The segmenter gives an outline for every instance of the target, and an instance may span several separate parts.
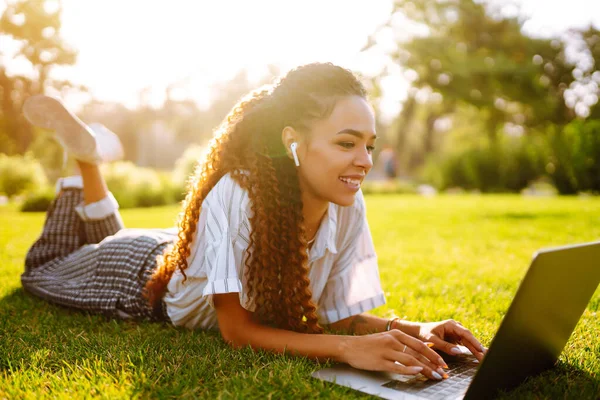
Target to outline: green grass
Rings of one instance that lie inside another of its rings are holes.
[[[321,366],[312,361],[245,350],[232,351],[215,332],[193,332],[153,323],[136,323],[110,320],[50,305],[23,292],[19,279],[26,250],[38,235],[43,223],[43,214],[21,214],[11,205],[0,209],[0,398],[78,397],[131,398],[205,397],[210,398],[361,398],[361,393],[310,378],[310,374]],[[379,257],[381,276],[389,304],[374,311],[384,317],[395,311],[398,315],[416,320],[457,319],[471,329],[485,344],[489,344],[534,253],[539,248],[600,239],[600,198],[523,198],[515,196],[463,196],[426,199],[415,196],[374,195],[367,197],[370,223]],[[597,291],[560,358],[556,368],[529,380],[503,398],[600,398],[600,291]],[[172,225],[178,211],[177,207],[123,210],[123,218],[129,227],[164,227]]]

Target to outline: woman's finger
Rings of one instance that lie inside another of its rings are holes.
[[[436,349],[438,349],[450,355],[454,355],[454,356],[463,354],[463,351],[456,345],[458,344],[448,342],[441,339],[437,336],[432,336],[429,340],[434,343]],[[484,354],[478,350],[469,343],[468,342],[469,346],[466,346],[472,353],[476,358],[480,362],[483,358]]]
[[[415,375],[423,371],[423,367],[419,366],[406,366],[394,361],[387,360],[383,362],[383,367],[385,371],[406,375]]]
[[[392,330],[388,332],[393,335],[400,344],[401,342],[401,347],[397,347],[394,349],[401,351],[405,351],[404,346],[409,347],[416,352],[422,355],[433,363],[439,365],[437,366],[442,367],[446,365],[445,361],[434,351],[432,350],[420,340],[417,339],[398,330]]]
[[[478,361],[482,361],[483,358],[485,354],[486,353],[482,352],[480,348],[473,346],[471,342],[465,341],[464,342],[464,346],[471,352],[473,356],[475,356]]]
[[[475,337],[470,331],[462,326],[458,325],[458,326],[453,327],[456,335],[463,339],[463,344],[468,347],[468,343],[471,343],[473,347],[477,349],[478,352],[485,352],[485,348]]]
[[[412,356],[422,364],[424,365],[433,371],[437,372],[440,376],[444,377],[448,374],[442,369],[442,367],[432,362],[424,356],[421,354],[416,352],[410,348],[408,348],[405,353],[406,353]],[[449,366],[445,365],[443,367],[446,368]]]
[[[487,351],[484,347],[474,336],[469,330],[461,326],[454,326],[453,328],[454,334],[460,338],[463,345],[468,348],[480,362],[483,356]]]
[[[456,344],[448,342],[433,334],[428,340],[433,343],[435,348],[446,353],[450,355],[458,355],[463,353]]]
[[[422,368],[421,373],[425,376],[431,379],[440,380],[448,376],[439,366],[435,366],[431,367],[431,362],[423,363],[415,357],[407,352],[390,351],[385,355],[390,361],[394,361],[406,366],[413,366]]]

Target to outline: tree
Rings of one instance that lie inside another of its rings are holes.
[[[85,105],[80,114],[83,120],[87,122],[96,121],[104,124],[119,135],[124,147],[126,159],[151,167],[172,168],[176,161],[190,145],[205,146],[213,136],[214,131],[241,97],[257,86],[270,82],[278,72],[275,67],[271,67],[267,76],[255,84],[248,79],[247,71],[241,70],[231,80],[215,83],[211,89],[211,102],[207,108],[202,108],[192,99],[176,99],[173,94],[179,86],[184,87],[188,82],[184,80],[173,83],[166,88],[165,101],[160,108],[152,108],[146,99],[152,90],[148,88],[139,93],[139,105],[135,110],[130,110],[119,104],[93,101]],[[162,133],[165,140],[157,143],[155,136]],[[173,142],[166,147],[163,142]],[[160,154],[156,158],[151,154]]]
[[[419,25],[423,33],[403,39],[397,39],[395,49],[388,53],[392,62],[400,65],[413,75],[412,85],[414,89],[436,93],[442,97],[442,105],[432,106],[427,104],[428,109],[423,137],[425,151],[434,151],[432,136],[436,120],[454,112],[458,107],[469,106],[476,107],[480,118],[484,120],[484,132],[492,145],[503,125],[509,122],[529,128],[551,123],[563,125],[575,118],[575,113],[565,105],[563,94],[574,81],[573,72],[575,66],[569,63],[565,55],[565,44],[560,40],[530,38],[522,32],[523,20],[516,17],[505,17],[494,11],[488,4],[467,0],[430,1],[426,0],[396,0],[391,19],[381,28],[394,32],[396,37],[401,38],[405,27]],[[414,108],[420,105],[409,95],[400,116],[401,122],[396,133],[398,147],[406,142],[407,130],[414,126],[411,119],[418,115]],[[367,48],[377,45],[377,36],[373,35]],[[405,22],[398,24],[399,17]]]
[[[70,86],[69,82],[52,80],[50,73],[55,66],[75,64],[77,53],[66,44],[60,35],[61,21],[61,5],[59,1],[41,0],[11,0],[0,17],[0,34],[18,43],[16,54],[5,54],[0,48],[0,57],[7,59],[7,66],[16,61],[26,61],[27,68],[17,71],[9,71],[4,65],[0,65],[0,87],[1,97],[0,122],[0,152],[13,153],[24,153],[33,139],[33,130],[23,119],[21,115],[22,104],[26,98],[32,95],[44,93],[49,86],[60,88]]]
[[[579,32],[575,31],[574,34],[579,35],[583,43],[583,50],[586,54],[588,63],[587,67],[580,71],[581,75],[579,80],[582,86],[586,86],[585,94],[581,100],[582,107],[590,109],[587,113],[589,119],[600,120],[600,102],[598,101],[600,96],[600,30],[590,25],[588,28]]]

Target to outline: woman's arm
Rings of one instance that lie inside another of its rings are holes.
[[[252,314],[240,305],[238,292],[228,294],[214,295],[213,299],[218,319],[219,327],[224,340],[234,347],[238,348],[246,346],[250,346],[255,349],[264,349],[279,353],[288,352],[297,355],[301,355],[320,360],[331,359],[340,362],[345,362],[342,358],[343,348],[347,343],[347,337],[332,335],[311,335],[298,333],[281,329],[277,329],[262,325],[254,321]],[[314,340],[315,336],[319,336],[318,340]]]
[[[372,315],[367,313],[360,314],[343,319],[329,325],[334,331],[340,331],[348,334],[361,335],[372,333],[385,331],[390,320]],[[397,319],[392,322],[391,329],[398,329],[407,334],[414,337],[417,337],[420,329],[420,323]]]
[[[385,332],[389,320],[365,313],[355,315],[338,321],[329,325],[330,328],[334,331],[338,331],[354,335],[362,335],[379,332]],[[400,329],[400,327],[395,324],[394,329]]]
[[[329,359],[350,364],[357,368],[378,371],[387,371],[404,374],[416,374],[420,372],[431,378],[437,379],[444,374],[440,367],[444,365],[444,361],[421,341],[398,330],[363,336],[346,336],[340,335],[306,334],[268,327],[253,320],[252,313],[241,307],[238,293],[216,294],[213,298],[221,333],[225,341],[236,348],[250,346],[255,349],[262,349],[278,353],[289,353],[319,360]]]
[[[460,354],[460,349],[455,348],[457,343],[462,344],[468,348],[478,360],[482,360],[486,350],[470,331],[454,320],[448,320],[439,322],[425,323],[414,322],[397,319],[391,322],[391,329],[397,329],[415,338],[432,343],[434,347],[449,354]],[[335,331],[342,331],[349,334],[360,335],[385,331],[389,320],[365,313],[363,313],[335,322],[329,326]]]

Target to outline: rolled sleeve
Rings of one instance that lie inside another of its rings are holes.
[[[243,301],[246,297],[242,281],[245,256],[248,244],[248,232],[241,227],[248,224],[248,215],[249,205],[247,191],[241,188],[227,173],[212,189],[203,201],[194,238],[190,246],[190,254],[187,260],[188,266],[184,274],[177,270],[171,278],[164,299],[169,317],[175,325],[193,328],[213,328],[217,326],[216,314],[214,310],[213,296],[219,294],[238,293],[242,306],[247,308],[247,302]]]
[[[238,293],[242,294],[242,283],[239,278],[233,246],[232,239],[227,228],[225,229],[220,237],[218,242],[208,245],[205,252],[205,260],[203,260],[206,266],[207,280],[206,286],[204,287],[202,295],[207,297],[210,305],[213,306],[212,294]]]
[[[75,207],[75,210],[80,217],[84,221],[89,221],[100,220],[105,218],[115,213],[119,208],[118,203],[110,191],[107,196],[100,200],[96,202],[88,204],[81,203]]]
[[[192,275],[205,277],[205,283],[202,290],[202,296],[206,298],[210,306],[214,308],[213,299],[214,294],[239,293],[241,301],[244,293],[242,279],[243,257],[246,247],[246,243],[239,240],[239,234],[241,223],[247,220],[247,215],[238,207],[233,206],[239,203],[244,194],[241,190],[226,190],[218,185],[207,197],[201,210],[198,228],[201,233],[194,244],[192,257],[189,261],[189,270]]]

